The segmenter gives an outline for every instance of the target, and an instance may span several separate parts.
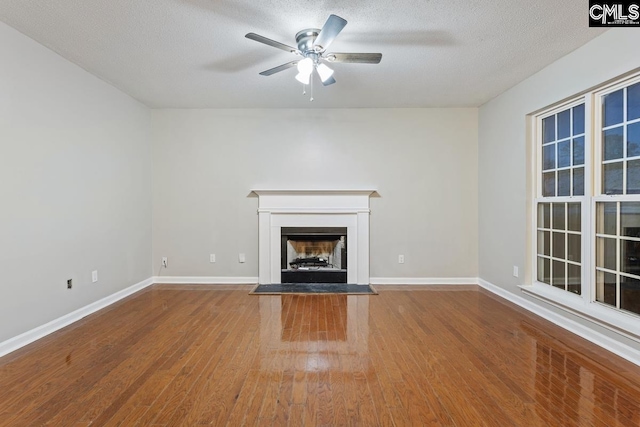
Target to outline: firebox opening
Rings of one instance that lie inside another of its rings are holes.
[[[347,227],[281,227],[281,283],[347,283]]]

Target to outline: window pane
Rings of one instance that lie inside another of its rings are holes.
[[[537,237],[538,237],[538,245],[537,255],[543,255],[550,256],[550,231],[538,231]]]
[[[550,260],[546,258],[542,258],[538,257],[537,274],[537,280],[544,283],[550,284]]]
[[[618,159],[623,157],[623,125],[603,132],[603,156],[604,160],[609,160]]]
[[[552,256],[556,258],[566,259],[565,250],[565,233],[560,233],[554,232],[552,235],[553,240],[552,245],[553,249]]]
[[[596,240],[596,266],[604,268],[611,270],[616,270],[616,239],[598,237]]]
[[[620,244],[621,256],[621,271],[629,274],[640,275],[640,242],[636,241],[626,240],[621,240]]]
[[[573,196],[584,196],[584,168],[579,168],[577,169],[573,169],[572,174],[573,172]]]
[[[603,192],[606,194],[622,194],[623,174],[623,166],[622,162],[612,163],[603,165],[604,172],[603,177]]]
[[[568,271],[567,270],[568,276],[567,290],[573,293],[581,295],[581,268],[579,265],[569,264],[567,265]]]
[[[581,236],[577,234],[567,234],[568,243],[567,254],[567,259],[571,261],[577,262],[581,262]]]
[[[640,160],[635,160],[627,162],[627,194],[640,194]]]
[[[579,196],[584,195],[584,168],[577,168],[573,170],[573,196]]]
[[[640,82],[635,84],[627,88],[627,119],[628,121],[640,118]]]
[[[553,219],[552,228],[558,230],[565,230],[565,203],[552,203],[552,217]]]
[[[571,110],[566,110],[561,112],[557,114],[558,122],[558,133],[557,138],[559,139],[568,138],[571,134],[571,127],[570,120]]]
[[[564,289],[565,287],[565,263],[558,261],[552,261],[553,269],[552,286],[557,287]]]
[[[629,237],[640,237],[640,202],[622,202],[621,205],[620,225],[621,229],[621,235]]]
[[[555,169],[556,165],[556,159],[555,161],[556,155],[555,151],[556,149],[556,144],[551,144],[543,147],[543,170]]]
[[[640,156],[640,122],[627,125],[627,157]]]
[[[611,273],[600,271],[596,271],[596,300],[608,304],[615,306],[616,304],[616,275]]]
[[[573,135],[576,135],[584,133],[584,126],[585,108],[584,103],[580,105],[573,108]]]
[[[575,231],[581,231],[581,205],[578,203],[569,203],[568,206],[568,230]]]
[[[629,311],[640,314],[640,280],[623,276],[620,276],[621,283],[620,284],[620,308]]]
[[[555,172],[548,172],[543,174],[543,196],[555,196]]]
[[[623,89],[619,90],[611,93],[603,97],[603,108],[604,126],[607,127],[619,123],[623,122]]]
[[[598,234],[617,235],[616,227],[617,203],[613,202],[598,202],[597,205],[597,222],[596,231]]]
[[[584,137],[573,138],[573,165],[580,165],[584,164]]]
[[[558,158],[557,160],[558,164],[558,168],[567,167],[571,165],[571,140],[566,140],[558,143]]]
[[[537,226],[540,228],[550,228],[550,204],[546,203],[542,203],[538,205],[538,222]]]
[[[557,196],[571,196],[571,183],[570,179],[571,175],[571,170],[562,170],[558,172],[558,189]]]
[[[555,135],[555,115],[542,119],[543,131],[543,143],[550,142],[556,140]]]

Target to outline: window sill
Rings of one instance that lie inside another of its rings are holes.
[[[597,302],[586,303],[583,297],[561,290],[552,287],[542,283],[537,282],[532,285],[524,286],[520,286],[521,290],[528,295],[580,317],[595,323],[601,326],[635,341],[640,342],[640,316],[624,312]]]

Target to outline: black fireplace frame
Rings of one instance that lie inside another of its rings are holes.
[[[281,283],[347,283],[347,270],[348,266],[347,253],[347,227],[281,227]],[[325,269],[291,270],[287,264],[287,241],[292,240],[317,241],[339,240],[344,237],[344,246],[341,251],[341,269]]]

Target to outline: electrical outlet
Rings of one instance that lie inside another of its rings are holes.
[[[403,264],[405,263],[405,259],[404,254],[403,256],[402,254],[398,256],[398,262],[399,264]]]
[[[92,282],[94,283],[98,281],[98,272],[99,271],[95,270],[93,271],[92,272]]]
[[[168,258],[166,257],[162,257],[162,266],[165,268],[169,267],[168,266]]]
[[[210,263],[215,263],[216,261],[216,255],[214,254],[210,254]]]
[[[244,253],[240,253],[239,256],[239,262],[241,263],[245,263],[246,259],[245,255]]]
[[[67,289],[72,289],[72,279],[68,279],[67,282]]]
[[[519,277],[519,270],[518,266],[513,266],[513,276],[515,277]]]

